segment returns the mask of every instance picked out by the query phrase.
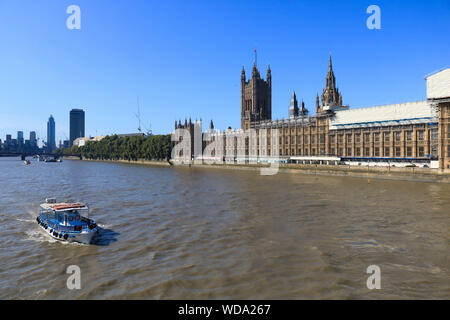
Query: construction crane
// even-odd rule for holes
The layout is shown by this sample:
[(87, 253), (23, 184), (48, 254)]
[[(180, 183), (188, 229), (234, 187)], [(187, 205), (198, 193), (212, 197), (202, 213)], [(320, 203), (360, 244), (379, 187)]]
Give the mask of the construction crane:
[(151, 122), (150, 124), (149, 122), (149, 127), (145, 127), (146, 131), (146, 135), (148, 136), (152, 136)]
[[(140, 111), (139, 97), (137, 97), (137, 104), (138, 110), (136, 114), (135, 112), (135, 115), (138, 120), (138, 129), (137, 129), (139, 133), (142, 133), (142, 123)], [(151, 124), (150, 122), (149, 127), (144, 127), (146, 131), (146, 135), (149, 136), (153, 135), (152, 134)]]
[(137, 97), (137, 104), (138, 110), (136, 114), (135, 112), (135, 115), (138, 120), (138, 129), (137, 129), (140, 134), (142, 132), (141, 125), (140, 107), (139, 104), (139, 97)]

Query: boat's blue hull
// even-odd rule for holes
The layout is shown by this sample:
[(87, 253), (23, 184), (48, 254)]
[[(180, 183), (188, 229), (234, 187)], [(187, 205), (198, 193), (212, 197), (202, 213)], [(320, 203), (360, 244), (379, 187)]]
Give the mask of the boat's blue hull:
[(91, 229), (84, 229), (81, 231), (65, 231), (61, 230), (56, 226), (38, 217), (37, 222), (39, 225), (48, 235), (57, 240), (65, 242), (75, 242), (87, 244), (90, 244), (94, 235), (96, 234), (98, 230), (97, 226)]

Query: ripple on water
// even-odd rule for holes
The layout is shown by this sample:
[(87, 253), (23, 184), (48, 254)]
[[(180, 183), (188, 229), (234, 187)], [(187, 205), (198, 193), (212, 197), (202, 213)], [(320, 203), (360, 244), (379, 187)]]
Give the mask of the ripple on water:
[[(393, 181), (367, 184), (367, 180), (351, 178), (282, 174), (272, 177), (262, 177), (252, 172), (225, 170), (158, 169), (136, 166), (67, 161), (58, 166), (36, 165), (25, 173), (22, 166), (13, 167), (14, 162), (3, 162), (0, 158), (0, 180), (9, 183), (1, 202), (0, 227), (1, 250), (0, 257), (0, 298), (61, 299), (130, 299), (134, 298), (155, 299), (299, 299), (368, 298), (365, 282), (367, 265), (381, 264), (385, 288), (376, 298), (423, 298), (443, 296), (450, 276), (448, 266), (448, 238), (450, 187), (445, 185), (431, 188), (429, 184)], [(99, 242), (91, 246), (62, 243), (42, 233), (35, 221), (39, 204), (48, 196), (85, 201), (92, 206), (92, 214), (101, 229)], [(82, 270), (82, 290), (73, 292), (66, 289), (66, 267), (77, 264)], [(26, 204), (17, 208), (17, 202)]]

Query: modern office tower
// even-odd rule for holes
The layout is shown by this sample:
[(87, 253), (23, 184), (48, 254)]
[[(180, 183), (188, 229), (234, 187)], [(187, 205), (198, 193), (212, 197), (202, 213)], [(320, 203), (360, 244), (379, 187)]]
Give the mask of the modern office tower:
[(35, 131), (31, 131), (30, 134), (30, 138), (29, 138), (31, 146), (37, 146), (37, 142), (36, 133)]
[(9, 147), (12, 143), (12, 136), (10, 135), (6, 135), (5, 146), (5, 147)]
[(47, 151), (50, 152), (51, 152), (56, 149), (55, 130), (55, 122), (53, 116), (51, 115), (48, 121), (47, 126)]
[(85, 137), (85, 112), (81, 109), (72, 109), (70, 112), (70, 144), (73, 145), (74, 140), (81, 137)]
[(17, 134), (17, 141), (19, 145), (23, 145), (24, 143), (24, 135), (23, 131), (18, 131)]

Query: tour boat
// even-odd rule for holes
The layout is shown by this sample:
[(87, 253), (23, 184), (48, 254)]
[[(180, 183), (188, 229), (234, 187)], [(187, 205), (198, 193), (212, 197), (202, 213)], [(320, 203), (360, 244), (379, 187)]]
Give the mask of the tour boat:
[(78, 203), (57, 203), (54, 198), (48, 198), (45, 203), (41, 204), (37, 221), (41, 228), (48, 234), (55, 239), (65, 242), (77, 242), (87, 244), (91, 242), (93, 236), (97, 233), (98, 229), (95, 220), (89, 218), (89, 208), (86, 204)]
[(25, 160), (24, 163), (25, 165), (29, 165), (32, 163), (28, 160)]

